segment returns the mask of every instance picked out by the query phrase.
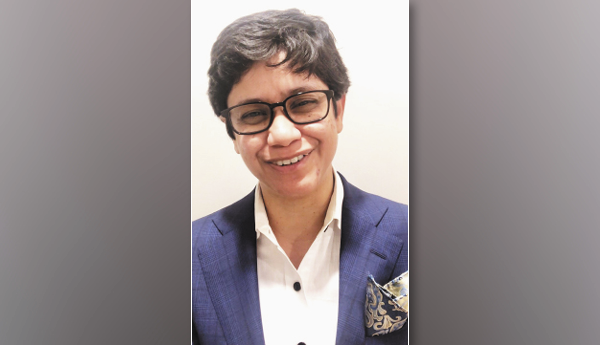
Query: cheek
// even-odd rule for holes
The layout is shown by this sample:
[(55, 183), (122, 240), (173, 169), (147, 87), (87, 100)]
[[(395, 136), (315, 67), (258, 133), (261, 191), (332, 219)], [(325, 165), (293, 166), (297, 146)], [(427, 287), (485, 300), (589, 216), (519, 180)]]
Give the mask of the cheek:
[(303, 135), (305, 138), (315, 140), (321, 143), (321, 145), (328, 146), (335, 146), (337, 142), (338, 134), (338, 125), (333, 121), (328, 122), (320, 122), (313, 124), (306, 125)]
[(236, 152), (241, 155), (243, 159), (246, 163), (250, 163), (256, 159), (257, 154), (262, 146), (261, 146), (259, 138), (250, 137), (244, 136), (246, 137), (240, 137), (236, 138), (235, 144), (234, 144)]
[(337, 149), (338, 139), (338, 133), (342, 130), (338, 127), (336, 123), (331, 123), (331, 126), (328, 131), (327, 135), (327, 139), (329, 147), (330, 153), (333, 157), (334, 156)]

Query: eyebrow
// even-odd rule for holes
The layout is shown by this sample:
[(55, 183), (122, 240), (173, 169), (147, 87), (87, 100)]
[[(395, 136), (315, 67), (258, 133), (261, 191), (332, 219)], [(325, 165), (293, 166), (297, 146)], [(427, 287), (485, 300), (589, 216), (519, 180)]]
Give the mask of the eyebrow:
[[(315, 89), (303, 86), (302, 87), (298, 87), (291, 90), (285, 98), (279, 101), (280, 102), (289, 97), (297, 94), (301, 92), (313, 91), (317, 89)], [(266, 102), (259, 98), (251, 98), (249, 99), (245, 99), (230, 107), (236, 106), (257, 102)]]

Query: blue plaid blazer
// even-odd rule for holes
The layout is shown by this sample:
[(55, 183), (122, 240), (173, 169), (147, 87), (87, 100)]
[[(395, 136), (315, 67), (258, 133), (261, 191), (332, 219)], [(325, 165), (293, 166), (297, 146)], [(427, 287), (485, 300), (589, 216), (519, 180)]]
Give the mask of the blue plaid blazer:
[[(192, 336), (194, 344), (213, 345), (245, 345), (264, 344), (264, 340), (259, 299), (256, 260), (256, 235), (254, 225), (254, 191), (241, 200), (210, 215), (193, 222), (192, 275)], [(408, 343), (408, 322), (398, 331), (383, 336), (367, 337), (365, 329), (364, 313), (366, 294), (367, 278), (370, 273), (382, 285), (408, 270), (408, 214), (407, 206), (367, 193), (351, 185), (342, 177), (344, 192), (340, 265), (339, 308), (337, 336), (336, 344), (344, 345), (365, 344), (389, 344), (400, 345)]]

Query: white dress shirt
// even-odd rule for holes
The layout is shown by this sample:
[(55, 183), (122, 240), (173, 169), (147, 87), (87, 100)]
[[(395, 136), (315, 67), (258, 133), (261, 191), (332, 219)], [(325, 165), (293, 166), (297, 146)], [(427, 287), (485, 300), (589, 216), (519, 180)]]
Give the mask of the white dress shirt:
[(257, 237), (257, 269), (261, 315), (266, 345), (295, 345), (301, 343), (308, 345), (335, 345), (337, 329), (339, 289), (339, 270), (341, 235), (341, 221), (343, 197), (343, 184), (334, 169), (334, 190), (324, 220), (323, 226), (297, 269), (293, 265), (285, 252), (279, 245), (269, 223), (259, 184), (257, 185), (255, 195), (255, 222)]

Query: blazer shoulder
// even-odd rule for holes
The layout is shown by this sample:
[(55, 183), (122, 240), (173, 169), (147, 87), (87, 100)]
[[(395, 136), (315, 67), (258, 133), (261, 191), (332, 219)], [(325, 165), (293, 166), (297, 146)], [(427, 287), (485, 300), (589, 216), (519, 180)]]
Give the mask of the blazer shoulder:
[(243, 198), (232, 204), (208, 215), (198, 219), (192, 222), (192, 239), (194, 244), (201, 238), (210, 234), (210, 230), (215, 228), (222, 234), (248, 221), (249, 219), (254, 217), (254, 190)]
[(386, 216), (393, 217), (400, 220), (408, 220), (408, 205), (397, 202), (378, 196), (373, 196), (378, 198), (381, 203), (385, 205), (388, 209)]
[(403, 220), (408, 220), (408, 206), (365, 191), (351, 184), (340, 174), (344, 187), (344, 206), (354, 210), (371, 212), (378, 210), (384, 212), (386, 217), (392, 217)]
[(371, 199), (371, 203), (378, 205), (378, 208), (385, 210), (380, 222), (379, 223), (380, 226), (384, 226), (389, 229), (402, 234), (402, 237), (406, 237), (408, 232), (408, 206), (405, 204), (399, 203), (374, 194), (367, 193), (369, 198)]
[(368, 195), (368, 197), (372, 199), (372, 202), (378, 204), (382, 207), (387, 207), (389, 211), (399, 215), (408, 215), (408, 205), (401, 203), (373, 194), (367, 192), (363, 192)]

